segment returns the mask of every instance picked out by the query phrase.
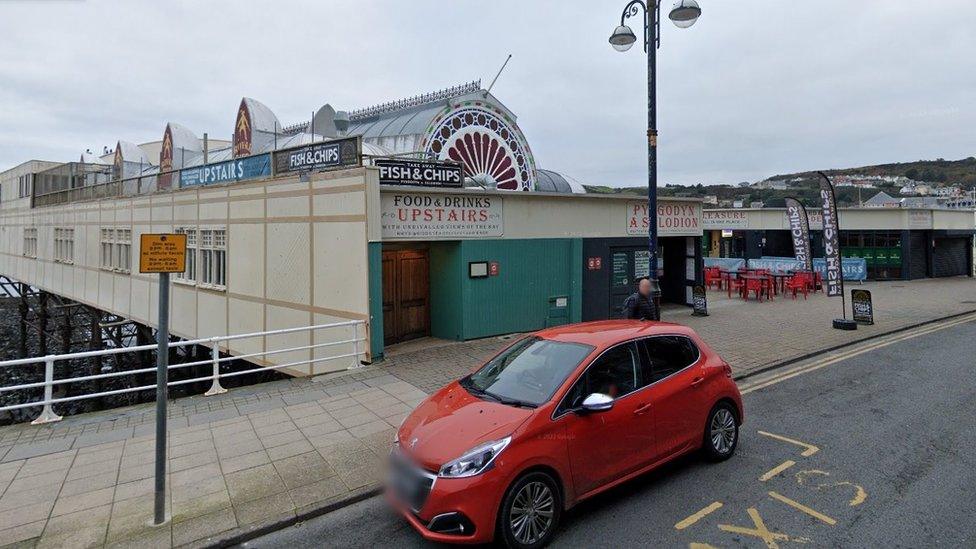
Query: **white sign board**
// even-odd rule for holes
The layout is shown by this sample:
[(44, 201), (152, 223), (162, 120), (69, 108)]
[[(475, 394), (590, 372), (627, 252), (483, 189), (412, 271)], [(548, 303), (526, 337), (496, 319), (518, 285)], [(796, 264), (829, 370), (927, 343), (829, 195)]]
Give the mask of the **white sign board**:
[(933, 225), (933, 215), (931, 210), (908, 210), (908, 223), (909, 229), (932, 229)]
[(504, 234), (503, 209), (503, 198), (495, 196), (478, 196), (401, 193), (381, 193), (382, 208), (381, 215), (382, 237), (386, 239), (426, 239), (431, 240), (461, 238), (496, 237)]
[(742, 211), (714, 210), (705, 210), (703, 213), (703, 225), (705, 229), (716, 230), (730, 230), (737, 229), (744, 230), (749, 228), (749, 224), (747, 214)]
[[(677, 202), (668, 201), (657, 203), (658, 236), (702, 236), (702, 209), (700, 203), (692, 202)], [(628, 201), (627, 206), (627, 235), (647, 235), (649, 227), (647, 201)]]

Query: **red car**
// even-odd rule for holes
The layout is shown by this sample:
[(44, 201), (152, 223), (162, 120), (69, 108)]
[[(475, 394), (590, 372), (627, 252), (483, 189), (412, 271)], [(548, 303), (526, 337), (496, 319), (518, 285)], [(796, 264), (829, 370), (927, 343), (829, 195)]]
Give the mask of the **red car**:
[(426, 539), (448, 543), (484, 543), (498, 540), (513, 548), (543, 547), (552, 539), (563, 511), (592, 496), (699, 448), (710, 460), (725, 460), (734, 453), (743, 416), (742, 400), (729, 367), (692, 329), (677, 324), (623, 320), (585, 323), (543, 330), (522, 338), (470, 374), (433, 394), (407, 417), (399, 429), (392, 451), (388, 496), (417, 531)]

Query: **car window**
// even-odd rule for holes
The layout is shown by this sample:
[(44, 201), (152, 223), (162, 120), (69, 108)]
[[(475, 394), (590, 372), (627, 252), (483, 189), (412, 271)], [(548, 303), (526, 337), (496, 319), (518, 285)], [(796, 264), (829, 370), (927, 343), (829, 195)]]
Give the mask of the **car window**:
[(602, 393), (617, 399), (641, 387), (641, 365), (635, 344), (631, 342), (620, 345), (608, 350), (595, 361), (574, 385), (564, 399), (556, 415), (578, 407), (587, 396), (594, 393)]
[(699, 350), (689, 338), (682, 336), (657, 336), (642, 340), (645, 350), (649, 368), (648, 377), (651, 384), (671, 375), (695, 363), (699, 357)]
[(462, 379), (461, 384), (472, 393), (483, 397), (515, 403), (536, 406), (549, 400), (566, 379), (593, 350), (592, 346), (582, 344), (547, 340), (530, 336), (511, 346), (489, 361), (478, 371)]

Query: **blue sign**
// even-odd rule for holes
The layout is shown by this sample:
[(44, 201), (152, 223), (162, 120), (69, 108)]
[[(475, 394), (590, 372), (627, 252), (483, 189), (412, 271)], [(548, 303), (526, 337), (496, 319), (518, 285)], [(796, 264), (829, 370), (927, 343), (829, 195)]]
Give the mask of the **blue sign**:
[(724, 270), (737, 272), (745, 267), (745, 260), (740, 258), (718, 258), (706, 257), (702, 259), (705, 267), (718, 267)]
[(180, 170), (180, 188), (244, 180), (271, 176), (271, 154), (262, 154), (191, 168)]
[[(748, 259), (749, 268), (767, 269), (777, 272), (782, 272), (800, 270), (804, 268), (804, 263), (793, 258), (765, 257), (759, 259)], [(842, 265), (843, 279), (853, 281), (863, 281), (867, 279), (866, 259), (862, 258), (842, 258)], [(814, 258), (813, 269), (825, 275), (826, 265), (824, 258)]]

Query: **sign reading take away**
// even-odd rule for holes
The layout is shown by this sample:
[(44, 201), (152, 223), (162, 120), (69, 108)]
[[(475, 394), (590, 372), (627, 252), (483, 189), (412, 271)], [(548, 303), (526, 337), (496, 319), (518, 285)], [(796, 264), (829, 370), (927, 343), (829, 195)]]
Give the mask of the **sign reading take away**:
[(185, 234), (142, 234), (140, 238), (140, 250), (139, 273), (176, 273), (185, 271), (187, 238)]

